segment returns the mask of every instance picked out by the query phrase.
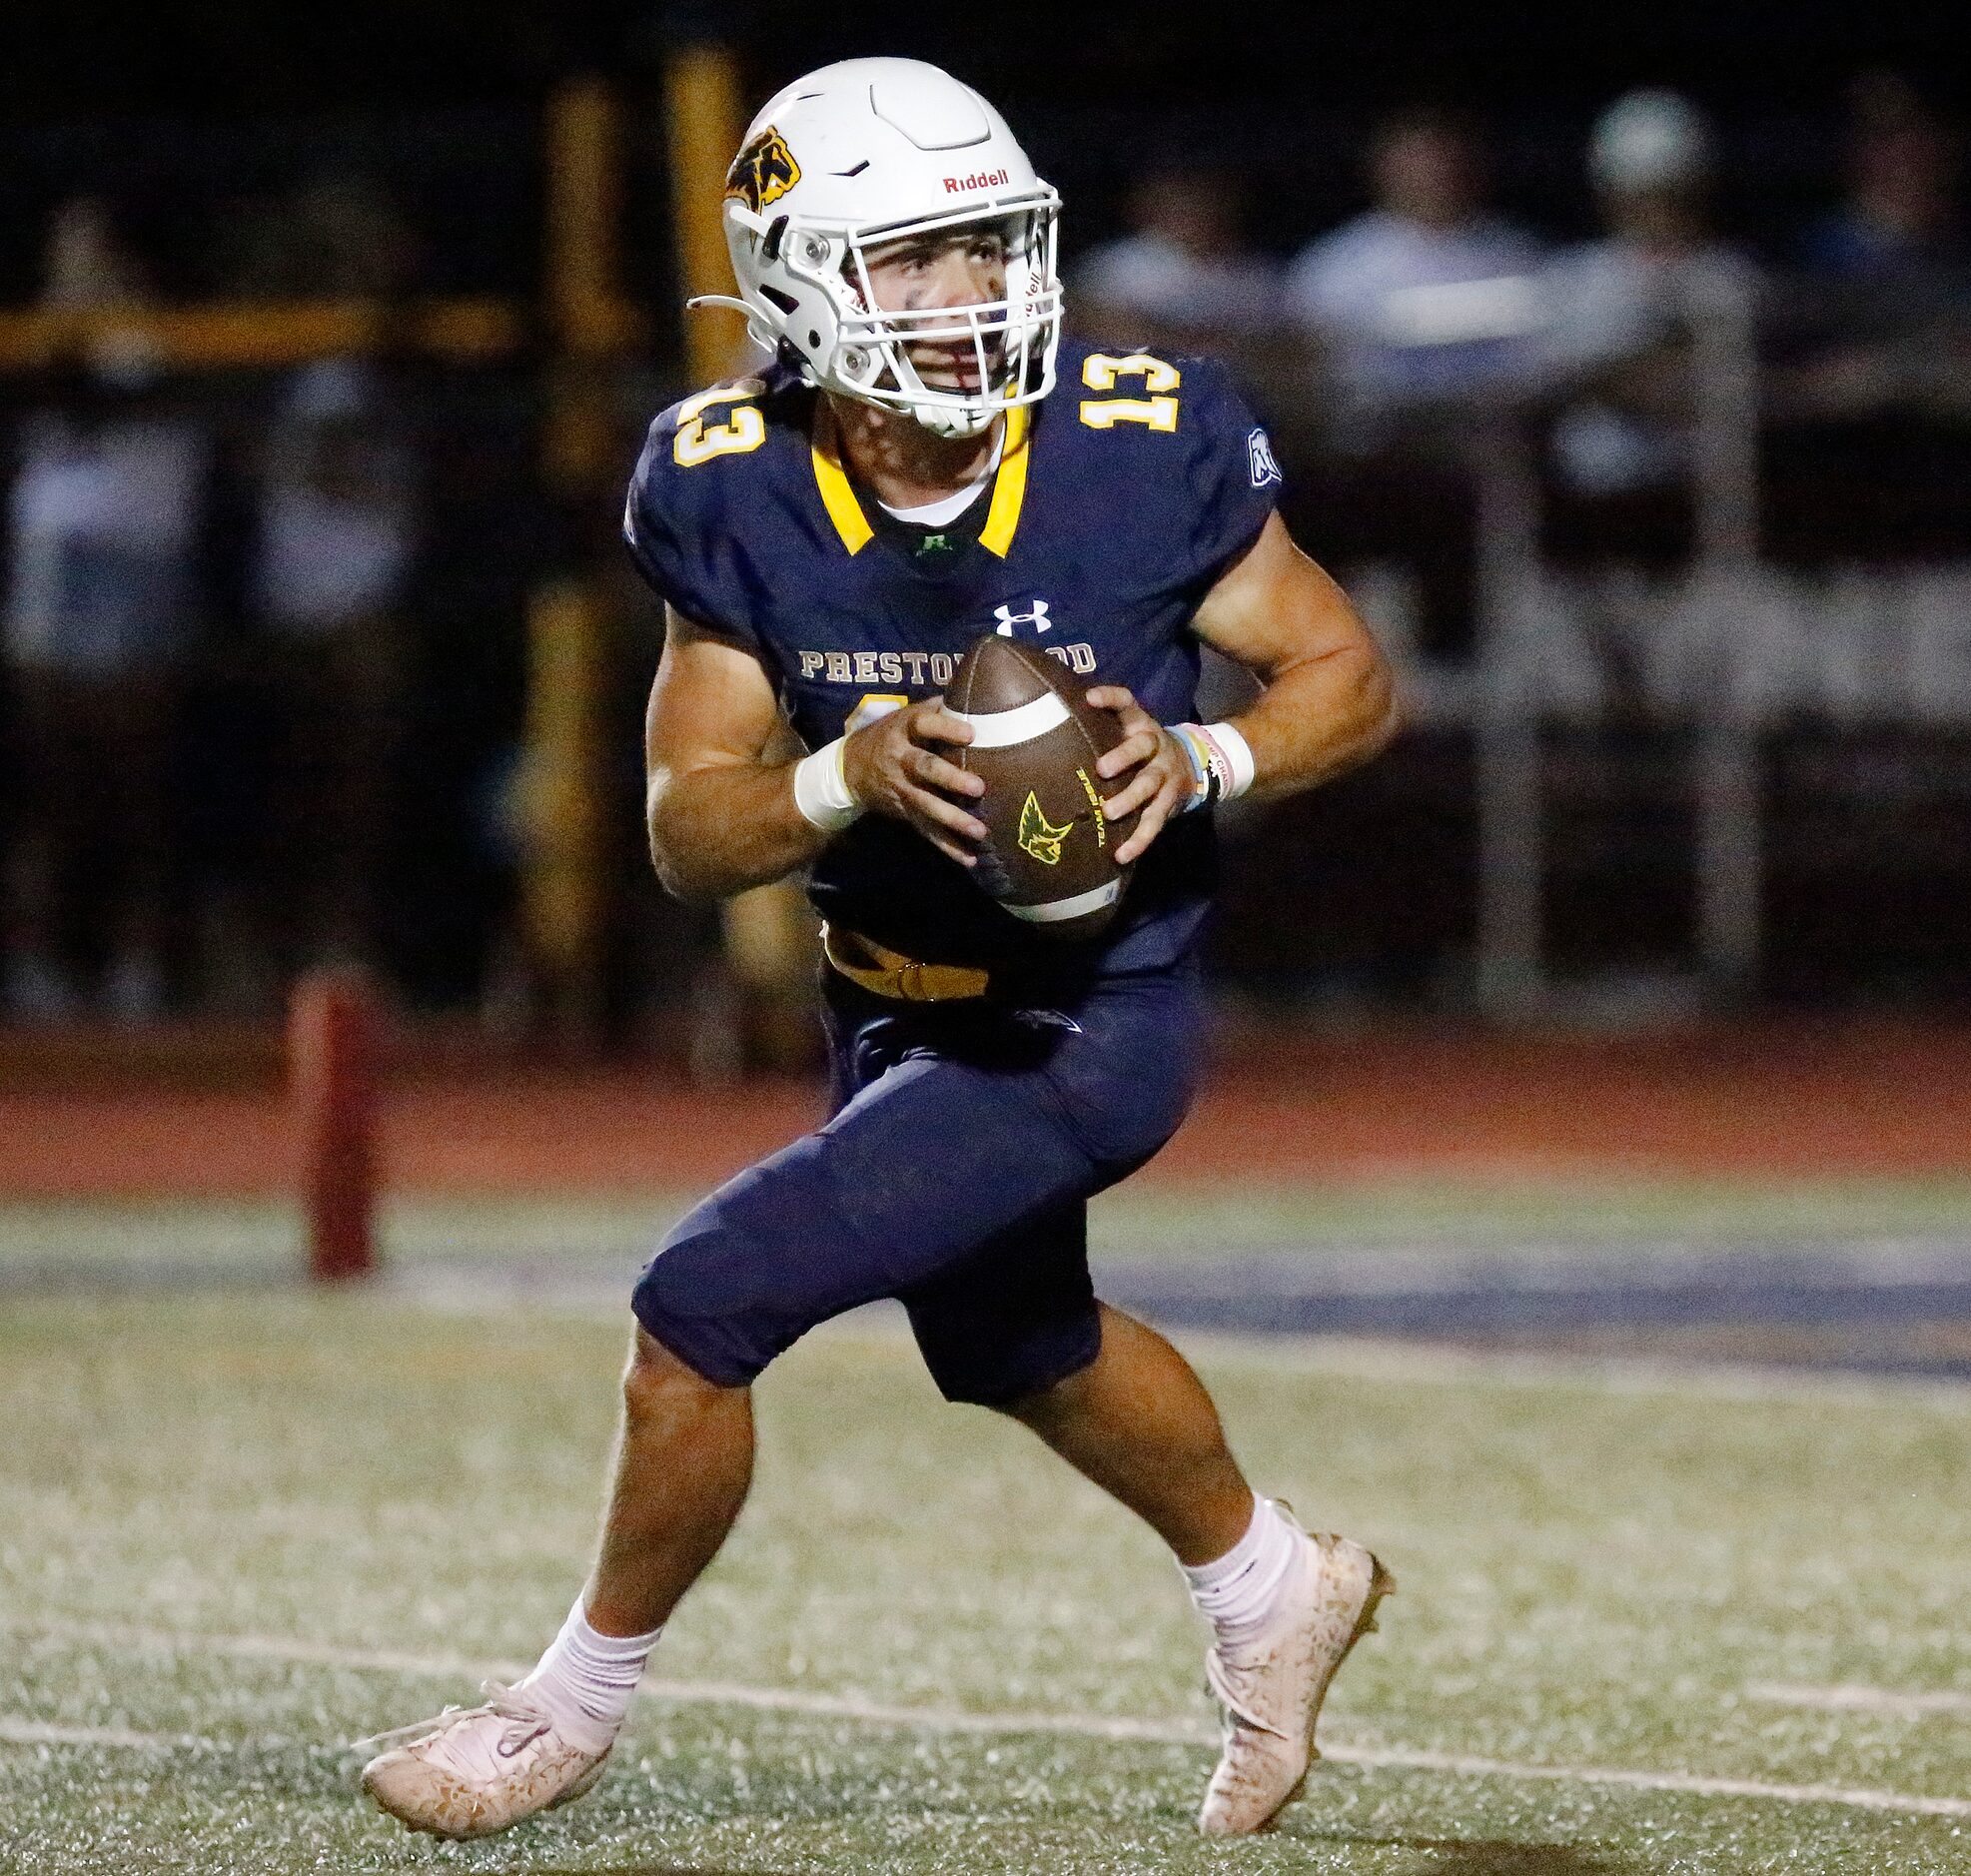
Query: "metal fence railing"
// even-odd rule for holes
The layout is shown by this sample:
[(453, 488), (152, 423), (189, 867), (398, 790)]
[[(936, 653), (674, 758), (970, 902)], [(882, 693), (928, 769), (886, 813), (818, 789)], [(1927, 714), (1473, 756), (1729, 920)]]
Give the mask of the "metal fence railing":
[[(1349, 435), (1300, 427), (1288, 440), (1296, 467), (1315, 469), (1324, 497), (1309, 527), (1375, 593), (1405, 556), (1386, 536), (1358, 558), (1347, 511), (1350, 496), (1414, 469), (1458, 490), (1467, 512), (1440, 507), (1420, 519), (1414, 549), (1424, 555), (1435, 533), (1470, 527), (1465, 622), (1448, 636), (1398, 621), (1426, 721), (1470, 737), (1473, 837), (1472, 987), (1482, 1006), (1505, 1014), (1540, 1006), (1555, 988), (1548, 927), (1556, 799), (1549, 748), (1556, 724), (1671, 738), (1683, 776), (1689, 933), (1677, 964), (1713, 993), (1740, 994), (1761, 985), (1769, 956), (1773, 745), (1795, 727), (1817, 724), (1859, 752), (1867, 732), (1906, 730), (1950, 739), (1971, 718), (1960, 668), (1971, 672), (1971, 494), (1946, 471), (1971, 467), (1971, 296), (1826, 293), (1757, 279), (1741, 265), (1696, 262), (1678, 275), (1673, 315), (1657, 339), (1650, 401), (1625, 411), (1619, 389), (1544, 375), (1530, 341), (1524, 371), (1496, 376), (1466, 395), (1387, 414), (1369, 457)], [(1596, 422), (1652, 430), (1666, 446), (1649, 475), (1584, 494), (1569, 478), (1564, 449), (1584, 405)], [(1875, 399), (1832, 408), (1823, 392), (1831, 358), (1850, 382), (1858, 353), (1903, 367)], [(1873, 515), (1830, 534), (1816, 515)]]

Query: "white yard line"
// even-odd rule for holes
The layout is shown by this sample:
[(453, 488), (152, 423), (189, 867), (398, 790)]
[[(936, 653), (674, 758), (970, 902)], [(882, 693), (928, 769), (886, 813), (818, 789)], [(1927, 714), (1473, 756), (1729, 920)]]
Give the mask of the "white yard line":
[[(887, 1704), (849, 1696), (701, 1681), (644, 1681), (641, 1697), (677, 1704), (721, 1705), (952, 1734), (1042, 1734), (1187, 1745), (1210, 1744), (1216, 1731), (1202, 1720), (1039, 1712), (978, 1713)], [(1408, 1748), (1324, 1745), (1324, 1758), (1369, 1768), (1593, 1785), (1791, 1804), (1823, 1804), (1898, 1814), (1971, 1818), (1971, 1799), (1819, 1784), (1794, 1784), (1620, 1768), (1547, 1765)], [(175, 1652), (304, 1662), (420, 1675), (516, 1677), (526, 1669), (513, 1663), (468, 1662), (452, 1656), (352, 1649), (285, 1637), (199, 1633), (84, 1623), (38, 1622), (17, 1627), (64, 1638)], [(243, 1741), (237, 1746), (195, 1736), (134, 1733), (112, 1728), (55, 1727), (0, 1716), (0, 1743), (220, 1750), (252, 1749), (259, 1741)]]
[(528, 1672), (532, 1663), (489, 1661), (483, 1657), (357, 1649), (307, 1639), (250, 1634), (219, 1634), (161, 1629), (136, 1625), (46, 1619), (4, 1624), (23, 1630), (114, 1647), (177, 1654), (209, 1653), (247, 1659), (277, 1660), (415, 1675), (515, 1680)]
[(1375, 1767), (1441, 1771), (1462, 1776), (1545, 1780), (1720, 1797), (1736, 1797), (1786, 1804), (1824, 1804), (1900, 1814), (1971, 1818), (1971, 1799), (1921, 1795), (1819, 1784), (1798, 1785), (1692, 1774), (1575, 1766), (1549, 1766), (1399, 1748), (1387, 1749), (1323, 1748), (1323, 1758)]
[(35, 1746), (53, 1745), (125, 1749), (198, 1750), (221, 1749), (218, 1742), (196, 1735), (154, 1734), (113, 1727), (62, 1726), (0, 1715), (0, 1744)]
[(1744, 1691), (1749, 1698), (1776, 1704), (1833, 1711), (1855, 1711), (1897, 1717), (1971, 1714), (1971, 1693), (1954, 1691), (1901, 1691), (1854, 1684), (1818, 1686), (1757, 1682), (1748, 1684)]

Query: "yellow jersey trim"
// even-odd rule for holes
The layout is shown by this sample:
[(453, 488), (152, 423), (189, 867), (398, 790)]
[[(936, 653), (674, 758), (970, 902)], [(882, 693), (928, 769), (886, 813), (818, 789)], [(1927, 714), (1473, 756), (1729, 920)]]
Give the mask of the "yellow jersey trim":
[(841, 464), (832, 415), (824, 399), (817, 401), (811, 444), (811, 461), (817, 487), (828, 515), (849, 554), (859, 552), (873, 536), (873, 528), (865, 516)]
[(981, 544), (1003, 560), (1010, 548), (1022, 509), (1028, 469), (1030, 431), (1030, 410), (1022, 405), (1006, 412), (1007, 431), (990, 507), (980, 538)]
[[(842, 468), (832, 415), (824, 401), (818, 404), (813, 424), (811, 460), (816, 485), (828, 515), (849, 554), (855, 554), (873, 538), (873, 530)], [(1006, 435), (989, 507), (979, 542), (1002, 559), (1010, 549), (1022, 510), (1027, 477), (1031, 423), (1028, 407), (1016, 407), (1006, 413)]]

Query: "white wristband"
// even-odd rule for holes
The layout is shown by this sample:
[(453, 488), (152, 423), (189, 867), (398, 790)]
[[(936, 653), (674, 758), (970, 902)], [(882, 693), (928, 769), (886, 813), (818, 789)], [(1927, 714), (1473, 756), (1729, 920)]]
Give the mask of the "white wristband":
[(1225, 721), (1208, 726), (1187, 722), (1171, 726), (1188, 756), (1193, 770), (1194, 792), (1185, 810), (1207, 808), (1245, 793), (1254, 784), (1255, 764), (1250, 747), (1242, 733)]
[(1250, 790), (1256, 777), (1256, 764), (1249, 744), (1243, 734), (1229, 722), (1222, 721), (1204, 726), (1206, 735), (1216, 742), (1228, 760), (1231, 770), (1230, 782), (1222, 798), (1227, 799), (1237, 798)]
[(803, 819), (825, 832), (837, 832), (855, 821), (863, 810), (846, 783), (843, 765), (845, 738), (839, 738), (801, 759), (794, 767), (793, 786), (795, 804)]

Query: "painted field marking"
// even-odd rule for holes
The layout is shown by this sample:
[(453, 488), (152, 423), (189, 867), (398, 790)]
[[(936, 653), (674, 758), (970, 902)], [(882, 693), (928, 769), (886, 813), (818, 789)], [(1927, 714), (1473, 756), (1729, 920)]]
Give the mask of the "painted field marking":
[(1786, 1804), (1823, 1804), (1891, 1813), (1961, 1818), (1971, 1817), (1971, 1798), (1938, 1797), (1818, 1784), (1798, 1785), (1680, 1773), (1659, 1773), (1620, 1768), (1549, 1766), (1402, 1749), (1343, 1748), (1324, 1749), (1322, 1757), (1380, 1768), (1434, 1770), (1465, 1776), (1558, 1781), (1707, 1796), (1747, 1798)]
[(122, 1728), (65, 1726), (0, 1715), (0, 1744), (39, 1746), (45, 1745), (136, 1749), (182, 1750), (222, 1750), (218, 1742), (195, 1735), (145, 1733)]
[(1775, 1704), (1834, 1711), (1855, 1711), (1898, 1717), (1971, 1714), (1971, 1693), (1955, 1691), (1901, 1691), (1854, 1684), (1815, 1686), (1757, 1682), (1745, 1686), (1746, 1697)]
[[(645, 1680), (640, 1697), (676, 1704), (733, 1706), (942, 1733), (981, 1735), (1039, 1734), (1186, 1745), (1214, 1744), (1217, 1730), (1206, 1722), (1073, 1713), (1025, 1712), (982, 1713), (892, 1705), (845, 1696), (717, 1682)], [(1621, 1768), (1546, 1765), (1409, 1748), (1324, 1745), (1324, 1759), (1369, 1768), (1595, 1785), (1792, 1804), (1824, 1804), (1895, 1814), (1971, 1818), (1971, 1799), (1819, 1784), (1795, 1784)], [(281, 1637), (192, 1633), (112, 1625), (42, 1622), (16, 1625), (50, 1635), (171, 1651), (296, 1661), (440, 1676), (463, 1672), (513, 1679), (527, 1670), (511, 1663), (462, 1664), (456, 1657), (348, 1649)], [(46, 1728), (0, 1715), (0, 1742), (193, 1748), (207, 1750), (252, 1749), (194, 1736), (123, 1733), (115, 1729)], [(18, 1737), (24, 1729), (38, 1732), (34, 1740)]]
[(167, 1630), (134, 1625), (25, 1619), (3, 1625), (70, 1640), (168, 1653), (211, 1653), (246, 1659), (262, 1659), (420, 1675), (516, 1679), (528, 1672), (533, 1663), (488, 1662), (483, 1658), (386, 1650), (361, 1650), (299, 1638), (244, 1634), (233, 1635)]

